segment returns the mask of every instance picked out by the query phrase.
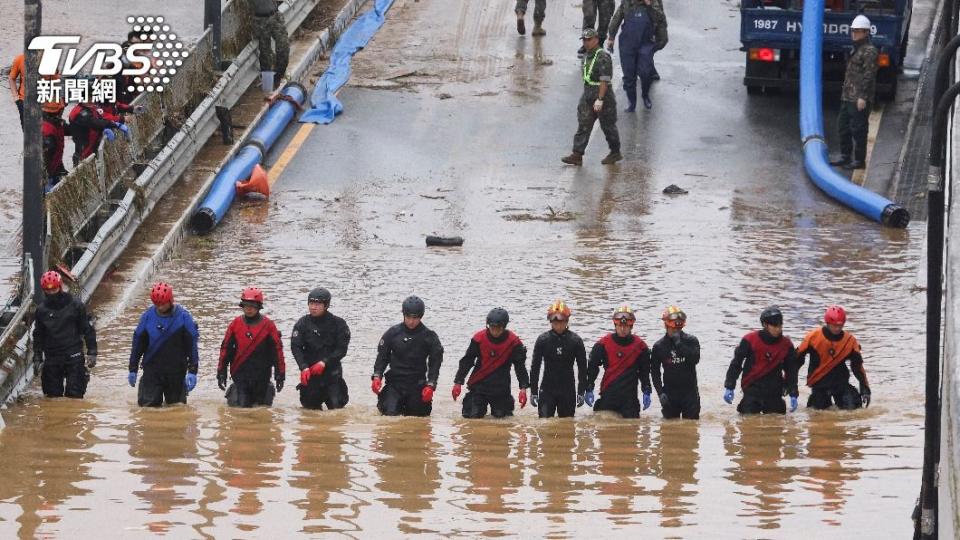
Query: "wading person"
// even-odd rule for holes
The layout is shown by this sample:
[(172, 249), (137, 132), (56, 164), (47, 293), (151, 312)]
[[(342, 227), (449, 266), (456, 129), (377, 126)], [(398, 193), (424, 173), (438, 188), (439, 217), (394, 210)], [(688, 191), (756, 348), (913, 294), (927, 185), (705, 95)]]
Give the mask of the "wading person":
[[(825, 409), (830, 407), (832, 401), (839, 409), (855, 409), (870, 406), (871, 392), (863, 364), (860, 345), (853, 335), (843, 330), (846, 320), (846, 314), (844, 308), (835, 304), (827, 308), (824, 317), (824, 325), (811, 331), (807, 334), (797, 350), (798, 364), (802, 365), (806, 355), (810, 356), (807, 379), (807, 384), (812, 390), (807, 406), (816, 409)], [(851, 371), (859, 383), (859, 391), (848, 383)], [(850, 365), (849, 370), (845, 362), (849, 360)]]
[(418, 296), (410, 296), (402, 302), (403, 322), (393, 326), (384, 333), (379, 343), (371, 384), (372, 391), (378, 395), (378, 410), (385, 416), (429, 416), (432, 411), (432, 402), (443, 358), (443, 347), (437, 334), (421, 323), (426, 309), (424, 303)]
[[(547, 316), (551, 329), (539, 336), (535, 344), (532, 357), (531, 378), (531, 402), (538, 410), (539, 417), (574, 417), (575, 408), (583, 405), (587, 374), (585, 346), (581, 338), (568, 327), (571, 310), (561, 299), (548, 306)], [(541, 365), (544, 371), (542, 382), (540, 378)], [(574, 364), (577, 370), (576, 379), (574, 375)]]
[(267, 93), (272, 92), (285, 75), (289, 59), (289, 41), (285, 25), (276, 0), (249, 0), (253, 10), (253, 29), (258, 43), (262, 90)]
[[(603, 43), (606, 38), (609, 24), (613, 15), (615, 6), (615, 0), (583, 0), (582, 5), (583, 19), (582, 26), (582, 30), (589, 28), (595, 29), (598, 34), (600, 43)], [(581, 46), (577, 53), (581, 55), (585, 54), (586, 50), (585, 46)]]
[[(532, 33), (534, 37), (544, 36), (546, 33), (542, 25), (545, 15), (546, 0), (535, 0), (535, 5), (533, 18), (534, 22), (534, 27)], [(524, 19), (528, 4), (528, 0), (517, 0), (515, 8), (517, 30), (520, 35), (524, 35), (526, 31), (525, 23)]]
[(878, 50), (870, 41), (871, 23), (867, 17), (858, 14), (850, 25), (850, 32), (853, 43), (853, 49), (848, 60), (842, 89), (841, 104), (837, 122), (840, 145), (840, 156), (831, 161), (832, 166), (842, 166), (847, 170), (861, 169), (865, 167), (869, 114), (875, 96)]
[(696, 368), (700, 358), (700, 345), (696, 337), (683, 331), (688, 317), (678, 306), (669, 306), (661, 316), (667, 334), (655, 343), (652, 350), (651, 371), (653, 385), (660, 399), (663, 417), (670, 418), (699, 419), (700, 405)]
[(795, 411), (798, 405), (798, 390), (797, 386), (798, 368), (795, 348), (790, 339), (783, 335), (783, 315), (779, 308), (772, 306), (763, 310), (760, 316), (761, 329), (747, 334), (743, 337), (735, 350), (734, 355), (726, 374), (724, 399), (729, 405), (733, 402), (736, 384), (742, 373), (741, 386), (743, 396), (736, 409), (742, 414), (752, 414), (767, 413), (786, 414), (786, 405), (783, 400), (784, 390), (790, 397), (790, 412)]
[[(504, 309), (499, 307), (491, 310), (486, 317), (486, 328), (475, 333), (464, 356), (460, 361), (458, 370), (455, 376), (452, 397), (456, 401), (462, 392), (462, 386), (466, 381), (468, 391), (463, 400), (462, 411), (463, 418), (483, 418), (487, 413), (488, 406), (492, 417), (501, 418), (513, 415), (515, 403), (511, 391), (510, 369), (512, 365), (518, 381), (519, 389), (517, 400), (522, 408), (526, 405), (529, 376), (525, 365), (526, 349), (518, 336), (506, 328), (509, 321), (509, 313)], [(465, 378), (472, 371), (470, 378)]]
[[(259, 405), (272, 405), (275, 394), (283, 389), (285, 378), (285, 364), (281, 336), (273, 321), (261, 314), (264, 297), (260, 288), (248, 287), (242, 291), (240, 304), (243, 314), (235, 318), (228, 327), (221, 345), (217, 373), (218, 384), (221, 390), (225, 390), (229, 406), (247, 408)], [(232, 384), (227, 389), (228, 373), (232, 379)], [(269, 379), (273, 370), (274, 384)]]
[(613, 64), (609, 54), (600, 47), (598, 33), (593, 29), (585, 29), (581, 37), (586, 51), (583, 61), (582, 77), (584, 82), (583, 91), (577, 110), (578, 129), (574, 137), (573, 149), (571, 154), (560, 159), (563, 163), (580, 166), (595, 123), (599, 120), (611, 152), (600, 162), (606, 165), (615, 163), (623, 159), (620, 150), (620, 140), (616, 124), (617, 114), (614, 93), (610, 88), (613, 72)]
[(645, 108), (651, 109), (653, 105), (649, 93), (655, 71), (653, 61), (654, 53), (666, 45), (666, 20), (662, 10), (651, 0), (622, 0), (612, 18), (607, 46), (611, 51), (616, 36), (622, 25), (622, 31), (620, 35), (619, 51), (623, 73), (623, 86), (629, 102), (626, 112), (635, 112), (637, 100), (637, 78), (640, 80), (642, 97)]
[(131, 387), (136, 386), (139, 367), (143, 366), (143, 376), (139, 383), (138, 402), (140, 406), (159, 407), (165, 404), (186, 403), (187, 395), (196, 386), (199, 359), (198, 348), (199, 333), (197, 325), (188, 310), (181, 305), (174, 303), (174, 291), (168, 283), (158, 282), (151, 288), (150, 297), (153, 305), (142, 314), (133, 335), (128, 374), (128, 382)]
[[(48, 271), (41, 276), (40, 285), (45, 297), (36, 310), (33, 332), (34, 370), (40, 371), (43, 394), (48, 397), (58, 397), (83, 398), (89, 379), (89, 372), (96, 364), (97, 348), (96, 333), (86, 308), (81, 300), (62, 290), (62, 278), (57, 271)], [(84, 356), (84, 344), (86, 348), (86, 362)]]
[(351, 336), (347, 323), (341, 318), (329, 312), (331, 293), (326, 288), (315, 288), (308, 293), (308, 314), (300, 318), (293, 328), (290, 341), (291, 350), (300, 370), (300, 382), (298, 386), (302, 406), (309, 409), (321, 409), (325, 405), (330, 410), (343, 408), (349, 401), (348, 388), (343, 378), (342, 359), (346, 356)]
[[(641, 405), (638, 399), (638, 385), (642, 387), (643, 399), (642, 409), (646, 410), (651, 404), (651, 390), (649, 375), (651, 352), (643, 339), (633, 334), (635, 319), (634, 311), (627, 305), (621, 305), (614, 312), (612, 317), (615, 331), (602, 337), (591, 350), (587, 372), (587, 391), (585, 395), (585, 403), (596, 411), (615, 411), (624, 418), (639, 418)], [(595, 402), (593, 388), (601, 367), (605, 370), (600, 385), (600, 399)]]

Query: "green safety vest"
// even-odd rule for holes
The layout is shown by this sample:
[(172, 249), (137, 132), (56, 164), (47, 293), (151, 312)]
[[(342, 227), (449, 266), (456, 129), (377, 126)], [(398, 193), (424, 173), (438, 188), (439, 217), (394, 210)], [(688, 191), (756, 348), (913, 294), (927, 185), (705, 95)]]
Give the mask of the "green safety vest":
[(598, 57), (603, 51), (602, 47), (598, 47), (590, 61), (584, 63), (583, 79), (586, 84), (592, 86), (599, 86), (601, 82), (596, 82), (592, 81), (591, 77), (593, 68)]

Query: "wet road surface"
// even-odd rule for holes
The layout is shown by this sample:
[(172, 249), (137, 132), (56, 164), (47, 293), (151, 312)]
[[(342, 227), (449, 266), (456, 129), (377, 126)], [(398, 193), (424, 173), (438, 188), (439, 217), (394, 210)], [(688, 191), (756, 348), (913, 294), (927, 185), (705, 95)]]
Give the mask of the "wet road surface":
[[(580, 6), (550, 4), (544, 39), (516, 36), (509, 3), (399, 0), (380, 34), (355, 60), (353, 85), (340, 94), (347, 110), (333, 125), (317, 127), (280, 177), (270, 202), (236, 205), (214, 235), (189, 238), (157, 276), (174, 284), (178, 301), (191, 309), (201, 328), (201, 379), (187, 407), (141, 412), (125, 379), (129, 339), (147, 297), (113, 315), (110, 304), (98, 304), (101, 358), (85, 402), (43, 401), (35, 388), (23, 404), (4, 413), (0, 493), (0, 535), (53, 536), (109, 525), (120, 536), (288, 537), (298, 534), (366, 537), (424, 532), (434, 536), (610, 536), (774, 538), (908, 535), (921, 464), (923, 301), (915, 287), (922, 230), (887, 231), (832, 203), (805, 179), (798, 149), (795, 97), (748, 98), (743, 88), (737, 12), (732, 2), (667, 3), (671, 42), (656, 58), (663, 80), (653, 87), (654, 111), (619, 116), (626, 160), (614, 167), (601, 166), (606, 144), (596, 129), (581, 170), (559, 164), (569, 151), (581, 85), (576, 57)], [(573, 307), (572, 327), (590, 345), (609, 330), (609, 314), (624, 301), (638, 310), (637, 332), (652, 343), (662, 334), (658, 314), (669, 303), (684, 306), (704, 352), (698, 371), (704, 412), (698, 423), (661, 420), (657, 402), (637, 420), (620, 420), (581, 408), (576, 419), (540, 421), (529, 407), (510, 420), (463, 421), (449, 393), (457, 362), (491, 306), (507, 307), (513, 329), (530, 345), (547, 326), (543, 310), (557, 296)], [(352, 397), (347, 409), (331, 413), (301, 410), (294, 390), (295, 364), (288, 357), (288, 383), (271, 410), (229, 411), (215, 383), (216, 352), (241, 288), (252, 283), (266, 290), (266, 310), (287, 337), (311, 287), (328, 286), (334, 295), (331, 311), (347, 319), (353, 336), (344, 369)], [(862, 342), (875, 402), (869, 409), (848, 413), (799, 411), (786, 417), (742, 419), (721, 399), (724, 373), (740, 336), (754, 327), (761, 308), (778, 303), (786, 315), (785, 332), (797, 342), (834, 301), (848, 307), (850, 329)], [(432, 419), (380, 418), (368, 385), (378, 338), (400, 318), (400, 301), (413, 292), (427, 301), (425, 324), (437, 331), (447, 349)], [(426, 249), (422, 237), (433, 233), (462, 235), (462, 249)], [(683, 197), (660, 194), (671, 183), (691, 191)]]

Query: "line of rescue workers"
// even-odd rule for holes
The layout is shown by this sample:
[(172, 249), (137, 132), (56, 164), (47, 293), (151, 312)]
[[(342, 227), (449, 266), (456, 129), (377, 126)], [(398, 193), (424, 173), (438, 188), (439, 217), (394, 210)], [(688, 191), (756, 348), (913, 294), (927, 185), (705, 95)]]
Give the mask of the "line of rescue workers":
[[(614, 331), (600, 338), (587, 355), (583, 340), (569, 328), (571, 309), (559, 299), (546, 309), (550, 328), (536, 339), (529, 374), (526, 367), (527, 350), (521, 339), (508, 328), (509, 312), (497, 306), (487, 314), (486, 327), (474, 334), (455, 374), (451, 395), (456, 401), (468, 386), (461, 405), (464, 418), (505, 417), (513, 414), (517, 401), (523, 409), (529, 399), (541, 417), (571, 417), (582, 404), (635, 419), (652, 404), (652, 391), (656, 391), (664, 418), (699, 418), (700, 398), (696, 367), (700, 358), (699, 340), (684, 330), (688, 315), (675, 305), (661, 313), (666, 334), (650, 346), (632, 331), (636, 316), (628, 305), (620, 305), (612, 315)], [(737, 410), (744, 414), (787, 412), (784, 396), (789, 396), (791, 412), (798, 408), (798, 373), (809, 355), (807, 384), (811, 389), (807, 407), (852, 409), (869, 406), (871, 395), (858, 340), (843, 329), (847, 313), (838, 305), (826, 309), (823, 326), (810, 330), (797, 349), (783, 333), (783, 315), (777, 307), (767, 307), (760, 315), (761, 328), (742, 337), (725, 376), (723, 400), (732, 404), (738, 378), (743, 392)], [(158, 281), (149, 292), (153, 304), (142, 315), (132, 337), (128, 378), (130, 386), (137, 386), (139, 371), (138, 404), (151, 407), (184, 402), (197, 383), (199, 360), (199, 329), (187, 308), (175, 302), (172, 286)], [(380, 339), (371, 377), (371, 390), (378, 395), (378, 410), (384, 415), (430, 416), (444, 352), (439, 336), (422, 323), (426, 304), (412, 295), (402, 302), (403, 322), (390, 327)], [(45, 298), (37, 310), (33, 334), (34, 360), (45, 396), (83, 398), (97, 355), (96, 331), (82, 301), (65, 291), (59, 272), (49, 270), (40, 279)], [(264, 298), (262, 290), (251, 286), (242, 291), (239, 305), (243, 312), (229, 324), (219, 350), (217, 381), (229, 405), (238, 407), (269, 406), (285, 385), (286, 371), (281, 334), (272, 320), (261, 314)], [(311, 409), (340, 409), (350, 401), (342, 365), (352, 336), (346, 321), (330, 312), (331, 293), (317, 287), (308, 294), (308, 313), (295, 322), (289, 344), (300, 372), (297, 388), (302, 406)], [(519, 389), (514, 400), (510, 369), (515, 373)], [(859, 383), (859, 390), (849, 383), (851, 371)], [(597, 397), (594, 389), (602, 370)]]

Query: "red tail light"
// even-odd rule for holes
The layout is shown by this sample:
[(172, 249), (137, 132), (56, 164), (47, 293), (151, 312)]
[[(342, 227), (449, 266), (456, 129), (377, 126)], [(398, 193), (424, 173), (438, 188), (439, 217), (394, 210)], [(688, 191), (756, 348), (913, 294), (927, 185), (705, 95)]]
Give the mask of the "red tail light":
[(751, 48), (749, 51), (749, 59), (752, 60), (766, 62), (776, 62), (780, 60), (780, 50), (771, 48)]

